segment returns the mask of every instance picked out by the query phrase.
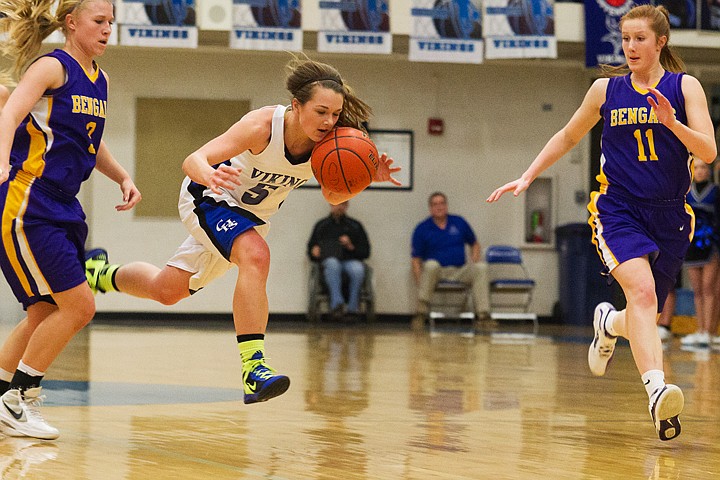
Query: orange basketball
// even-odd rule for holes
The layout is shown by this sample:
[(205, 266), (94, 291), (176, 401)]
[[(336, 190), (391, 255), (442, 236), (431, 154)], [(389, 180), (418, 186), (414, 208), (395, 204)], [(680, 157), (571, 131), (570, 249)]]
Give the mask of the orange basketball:
[(376, 146), (365, 132), (351, 127), (337, 127), (330, 132), (314, 147), (311, 157), (311, 163), (313, 174), (321, 186), (335, 193), (359, 193), (370, 185), (376, 172), (378, 164), (378, 154)]

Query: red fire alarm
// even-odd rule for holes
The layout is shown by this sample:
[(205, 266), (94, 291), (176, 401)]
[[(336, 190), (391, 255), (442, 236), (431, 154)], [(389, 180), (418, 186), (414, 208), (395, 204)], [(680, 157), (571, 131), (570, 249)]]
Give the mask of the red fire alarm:
[(439, 118), (428, 118), (428, 135), (442, 135), (444, 132), (444, 123), (443, 119)]

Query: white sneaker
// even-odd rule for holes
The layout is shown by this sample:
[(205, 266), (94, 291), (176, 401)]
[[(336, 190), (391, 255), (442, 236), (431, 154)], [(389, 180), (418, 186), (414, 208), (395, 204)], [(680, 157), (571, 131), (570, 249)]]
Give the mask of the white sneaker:
[(42, 404), (44, 397), (40, 395), (42, 387), (36, 387), (27, 390), (22, 393), (18, 390), (9, 390), (0, 397), (0, 427), (5, 435), (16, 437), (30, 437), (49, 440), (59, 438), (59, 431), (44, 420), (38, 409)]
[(687, 335), (681, 339), (681, 345), (686, 346), (708, 346), (710, 341), (710, 337), (708, 332), (698, 332)]
[(671, 330), (667, 327), (663, 325), (658, 325), (657, 328), (658, 334), (662, 342), (663, 341), (664, 342), (671, 339), (672, 338), (672, 334)]
[(720, 346), (720, 335), (716, 335), (718, 336), (712, 336), (711, 339), (711, 343), (715, 346)]
[(659, 438), (664, 441), (673, 439), (681, 433), (681, 427), (678, 415), (682, 412), (684, 404), (684, 397), (680, 388), (672, 384), (666, 384), (652, 395), (650, 401), (649, 410)]
[(596, 306), (594, 313), (594, 318), (593, 323), (595, 334), (594, 339), (590, 346), (588, 354), (588, 362), (591, 372), (597, 376), (601, 376), (605, 374), (607, 366), (613, 355), (617, 337), (608, 334), (605, 327), (610, 316), (615, 314), (616, 310), (613, 305), (607, 302), (602, 302)]

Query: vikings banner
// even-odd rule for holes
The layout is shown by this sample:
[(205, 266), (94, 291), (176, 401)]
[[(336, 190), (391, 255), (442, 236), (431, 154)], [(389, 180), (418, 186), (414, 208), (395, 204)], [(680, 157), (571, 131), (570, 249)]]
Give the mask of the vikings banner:
[(622, 39), (619, 24), (619, 19), (633, 7), (640, 4), (651, 3), (647, 0), (585, 0), (586, 60), (586, 67), (594, 67), (600, 64), (615, 65), (621, 65), (626, 62), (622, 50)]
[(196, 48), (198, 44), (198, 33), (195, 24), (195, 17), (194, 0), (124, 0), (118, 3), (118, 21), (121, 25), (120, 40), (121, 45), (138, 46)]
[(411, 15), (413, 23), (409, 49), (409, 60), (416, 61), (459, 63), (483, 63), (482, 19), (479, 0), (413, 0), (412, 4)]
[(231, 32), (230, 47), (238, 49), (257, 50), (302, 51), (303, 33), (301, 26), (301, 5), (300, 0), (233, 0), (233, 28)]
[(511, 58), (557, 58), (557, 43), (554, 30), (553, 0), (485, 0), (485, 13), (483, 23), (483, 28), (485, 40), (485, 55), (488, 59)]
[(319, 4), (321, 20), (321, 26), (318, 32), (318, 52), (325, 52), (392, 54), (392, 35), (390, 31), (390, 21), (388, 4), (386, 0), (321, 0)]

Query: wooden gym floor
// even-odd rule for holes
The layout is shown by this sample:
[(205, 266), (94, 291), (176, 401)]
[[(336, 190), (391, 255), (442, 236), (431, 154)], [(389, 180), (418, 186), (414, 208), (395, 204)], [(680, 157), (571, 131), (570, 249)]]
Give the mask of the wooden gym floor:
[[(240, 361), (230, 323), (144, 322), (139, 317), (136, 323), (97, 322), (78, 335), (49, 372), (44, 383), (47, 399), (42, 411), (47, 420), (62, 431), (59, 440), (48, 442), (0, 437), (0, 479), (214, 479), (369, 479), (544, 479), (720, 479), (720, 352), (682, 351), (677, 338), (665, 353), (667, 378), (682, 387), (686, 398), (682, 436), (670, 442), (658, 441), (647, 410), (647, 399), (626, 343), (620, 344), (606, 378), (592, 378), (585, 362), (592, 328), (542, 326), (538, 337), (522, 336), (524, 325), (502, 325), (469, 337), (450, 324), (437, 334), (409, 329), (406, 325), (344, 326), (271, 322), (266, 343), (271, 365), (292, 378), (288, 393), (263, 404), (243, 405), (240, 378)], [(0, 323), (2, 340), (13, 325)], [(510, 329), (521, 335), (504, 335)]]

